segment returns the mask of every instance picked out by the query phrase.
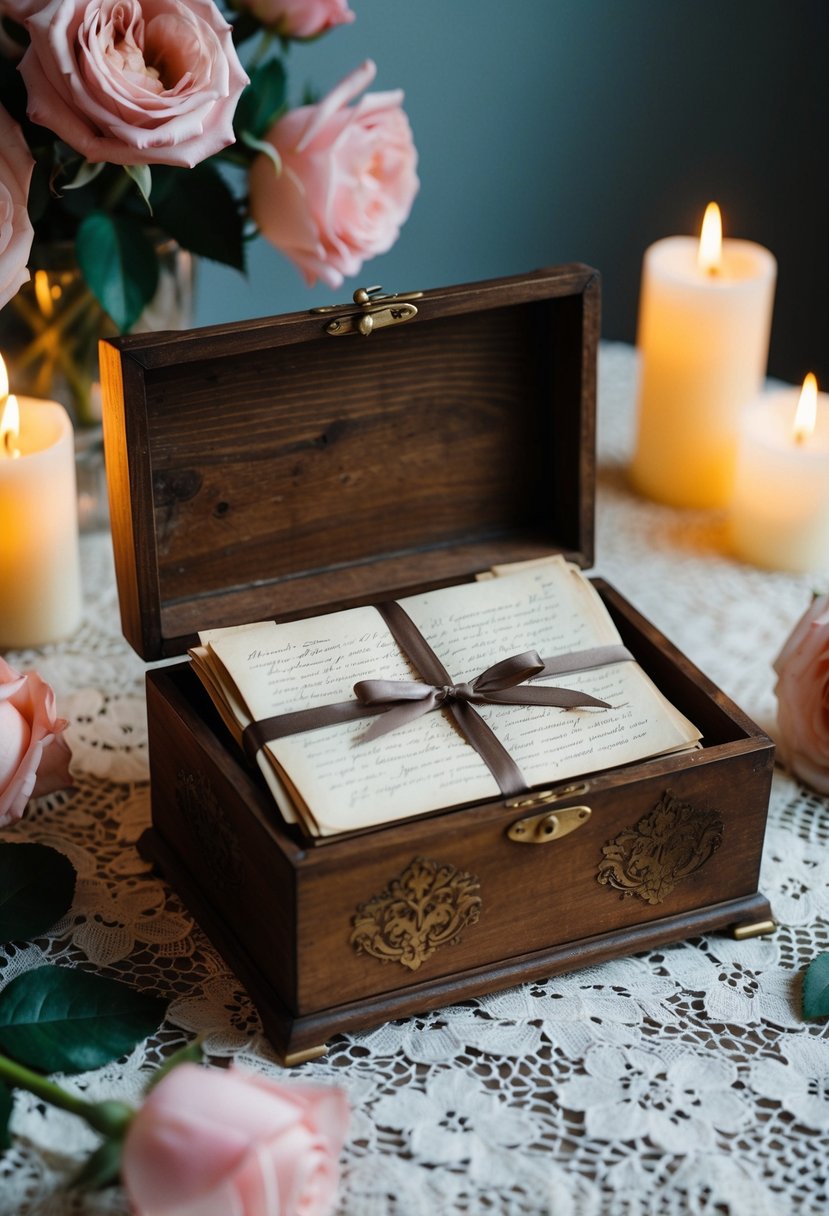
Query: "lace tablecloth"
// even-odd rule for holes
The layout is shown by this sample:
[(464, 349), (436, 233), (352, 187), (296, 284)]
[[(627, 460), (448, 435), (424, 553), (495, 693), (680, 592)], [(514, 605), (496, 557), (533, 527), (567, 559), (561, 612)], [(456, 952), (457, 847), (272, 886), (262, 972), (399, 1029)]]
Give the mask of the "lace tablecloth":
[[(488, 1213), (504, 1216), (677, 1216), (687, 1213), (765, 1216), (826, 1213), (829, 1148), (829, 1028), (826, 1022), (805, 1023), (798, 1012), (802, 969), (816, 953), (829, 949), (829, 804), (777, 772), (761, 883), (781, 926), (774, 937), (738, 943), (714, 934), (331, 1041), (327, 1057), (302, 1066), (297, 1075), (346, 1087), (353, 1111), (338, 1210), (342, 1216), (423, 1216)], [(168, 1018), (158, 1034), (114, 1066), (66, 1081), (87, 1094), (137, 1100), (150, 1068), (175, 1047), (199, 1033), (212, 1060), (226, 1058), (273, 1075), (280, 1073), (246, 993), (168, 888), (150, 872), (133, 847), (149, 816), (142, 664), (121, 639), (108, 536), (83, 537), (86, 622), (70, 643), (7, 656), (15, 666), (35, 666), (55, 686), (61, 712), (70, 719), (77, 790), (40, 801), (5, 838), (49, 843), (69, 855), (80, 875), (73, 909), (46, 937), (0, 954), (3, 982), (45, 960), (97, 969), (170, 999)], [(681, 512), (637, 499), (625, 485), (625, 464), (632, 437), (635, 356), (627, 346), (604, 346), (601, 356), (597, 572), (607, 577), (750, 714), (773, 733), (772, 659), (808, 601), (814, 579), (756, 571), (727, 557), (721, 517)], [(118, 1189), (79, 1199), (58, 1190), (70, 1165), (96, 1143), (77, 1121), (19, 1094), (14, 1115), (15, 1148), (0, 1159), (0, 1214), (127, 1213), (124, 1194)]]

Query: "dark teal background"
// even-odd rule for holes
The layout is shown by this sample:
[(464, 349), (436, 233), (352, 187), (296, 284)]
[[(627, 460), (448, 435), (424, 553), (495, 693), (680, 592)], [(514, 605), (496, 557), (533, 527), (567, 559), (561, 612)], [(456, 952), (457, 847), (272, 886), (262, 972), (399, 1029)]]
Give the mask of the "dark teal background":
[(829, 389), (829, 172), (827, 162), (829, 135), (829, 0), (429, 0), (351, 0), (358, 20), (309, 45), (293, 45), (287, 58), (293, 105), (307, 83), (322, 94), (366, 56), (378, 62), (375, 90), (402, 87), (419, 154), (420, 193), (397, 245), (335, 294), (323, 286), (308, 290), (295, 268), (260, 239), (251, 245), (249, 278), (203, 263), (197, 295), (197, 324), (283, 312), (349, 299), (355, 286), (379, 281), (388, 290), (415, 289), (530, 270), (541, 265), (579, 259), (600, 269), (604, 280), (604, 336), (633, 341), (642, 253), (659, 236), (696, 232), (708, 199), (720, 202), (727, 234), (755, 240), (770, 248), (780, 263), (769, 370), (794, 383), (812, 367)]

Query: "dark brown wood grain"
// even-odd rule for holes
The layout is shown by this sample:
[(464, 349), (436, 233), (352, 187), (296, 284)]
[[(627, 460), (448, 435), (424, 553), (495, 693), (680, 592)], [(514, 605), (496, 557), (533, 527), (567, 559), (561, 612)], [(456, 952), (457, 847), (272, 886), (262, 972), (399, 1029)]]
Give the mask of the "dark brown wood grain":
[[(327, 337), (323, 318), (306, 313), (179, 333), (130, 336), (101, 345), (105, 433), (115, 556), (124, 632), (138, 652), (149, 659), (181, 651), (200, 628), (324, 612), (468, 580), (491, 565), (561, 551), (587, 567), (593, 559), (596, 360), (599, 325), (599, 277), (587, 267), (569, 265), (524, 276), (427, 291), (414, 321), (364, 337)], [(757, 887), (773, 761), (771, 740), (609, 585), (596, 583), (623, 639), (661, 690), (703, 733), (702, 749), (588, 775), (554, 806), (589, 805), (590, 820), (562, 839), (535, 846), (512, 842), (506, 831), (526, 813), (500, 799), (312, 843), (283, 822), (257, 769), (247, 765), (187, 662), (151, 670), (147, 681), (153, 826), (142, 841), (250, 991), (276, 1048), (287, 1056), (316, 1046), (330, 1035), (694, 934), (770, 916)], [(349, 939), (359, 907), (381, 893), (419, 856), (474, 876), (480, 891), (480, 916), (413, 970), (357, 952)], [(653, 902), (598, 879), (608, 842), (631, 832), (668, 797), (689, 808), (692, 823), (716, 819), (722, 839), (705, 861)]]
[(562, 551), (586, 566), (592, 561), (594, 488), (595, 360), (599, 316), (598, 277), (586, 268), (567, 267), (528, 276), (425, 293), (414, 321), (364, 337), (330, 337), (324, 330), (326, 318), (304, 314), (177, 335), (127, 337), (102, 344), (105, 423), (115, 554), (125, 634), (145, 659), (182, 650), (198, 628), (271, 617), (282, 619), (469, 579), (490, 564)]
[[(530, 978), (770, 914), (757, 888), (773, 760), (772, 743), (751, 721), (612, 588), (597, 584), (625, 639), (678, 709), (692, 716), (705, 735), (703, 749), (588, 775), (582, 791), (561, 799), (556, 808), (589, 804), (592, 814), (586, 825), (550, 845), (520, 845), (508, 839), (505, 831), (524, 814), (497, 800), (311, 845), (282, 823), (258, 774), (248, 770), (186, 663), (148, 674), (153, 786), (153, 832), (146, 845), (251, 990), (281, 1052), (301, 1051), (319, 1037)], [(475, 875), (481, 886), (481, 919), (412, 972), (355, 952), (348, 939), (358, 907), (382, 891), (419, 855)], [(648, 815), (667, 792), (703, 816), (714, 813), (723, 825), (722, 844), (699, 870), (682, 879), (657, 905), (597, 881), (604, 845)], [(242, 861), (233, 885), (218, 888), (211, 874), (210, 848), (196, 838), (174, 795), (181, 772), (201, 773), (219, 794), (225, 829)]]

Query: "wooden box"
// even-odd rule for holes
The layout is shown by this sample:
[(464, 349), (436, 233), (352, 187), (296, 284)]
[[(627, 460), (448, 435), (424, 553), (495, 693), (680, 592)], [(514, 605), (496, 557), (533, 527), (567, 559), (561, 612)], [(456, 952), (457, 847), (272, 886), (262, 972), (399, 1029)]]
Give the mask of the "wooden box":
[[(200, 628), (322, 612), (467, 580), (492, 565), (558, 551), (587, 568), (592, 562), (596, 351), (599, 325), (599, 279), (591, 269), (575, 264), (519, 277), (189, 332), (129, 336), (101, 345), (105, 435), (114, 544), (124, 633), (145, 660), (181, 653)], [(598, 584), (623, 640), (663, 691), (704, 733), (703, 749), (594, 774), (539, 795), (493, 801), (314, 845), (283, 823), (260, 778), (230, 738), (186, 661), (149, 671), (148, 691), (153, 827), (142, 842), (252, 994), (272, 1042), (288, 1062), (315, 1055), (330, 1035), (708, 930), (729, 927), (747, 935), (772, 929), (769, 906), (757, 888), (773, 758), (770, 740), (612, 588)]]

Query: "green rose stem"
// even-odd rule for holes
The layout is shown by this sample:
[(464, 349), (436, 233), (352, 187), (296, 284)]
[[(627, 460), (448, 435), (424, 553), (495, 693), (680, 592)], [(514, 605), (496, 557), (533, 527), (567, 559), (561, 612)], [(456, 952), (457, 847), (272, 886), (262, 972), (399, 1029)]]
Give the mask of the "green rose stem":
[(135, 1113), (134, 1109), (127, 1104), (116, 1100), (108, 1100), (92, 1103), (64, 1090), (45, 1077), (5, 1057), (0, 1054), (0, 1079), (11, 1086), (24, 1089), (50, 1104), (82, 1118), (94, 1129), (108, 1138), (121, 1140)]

